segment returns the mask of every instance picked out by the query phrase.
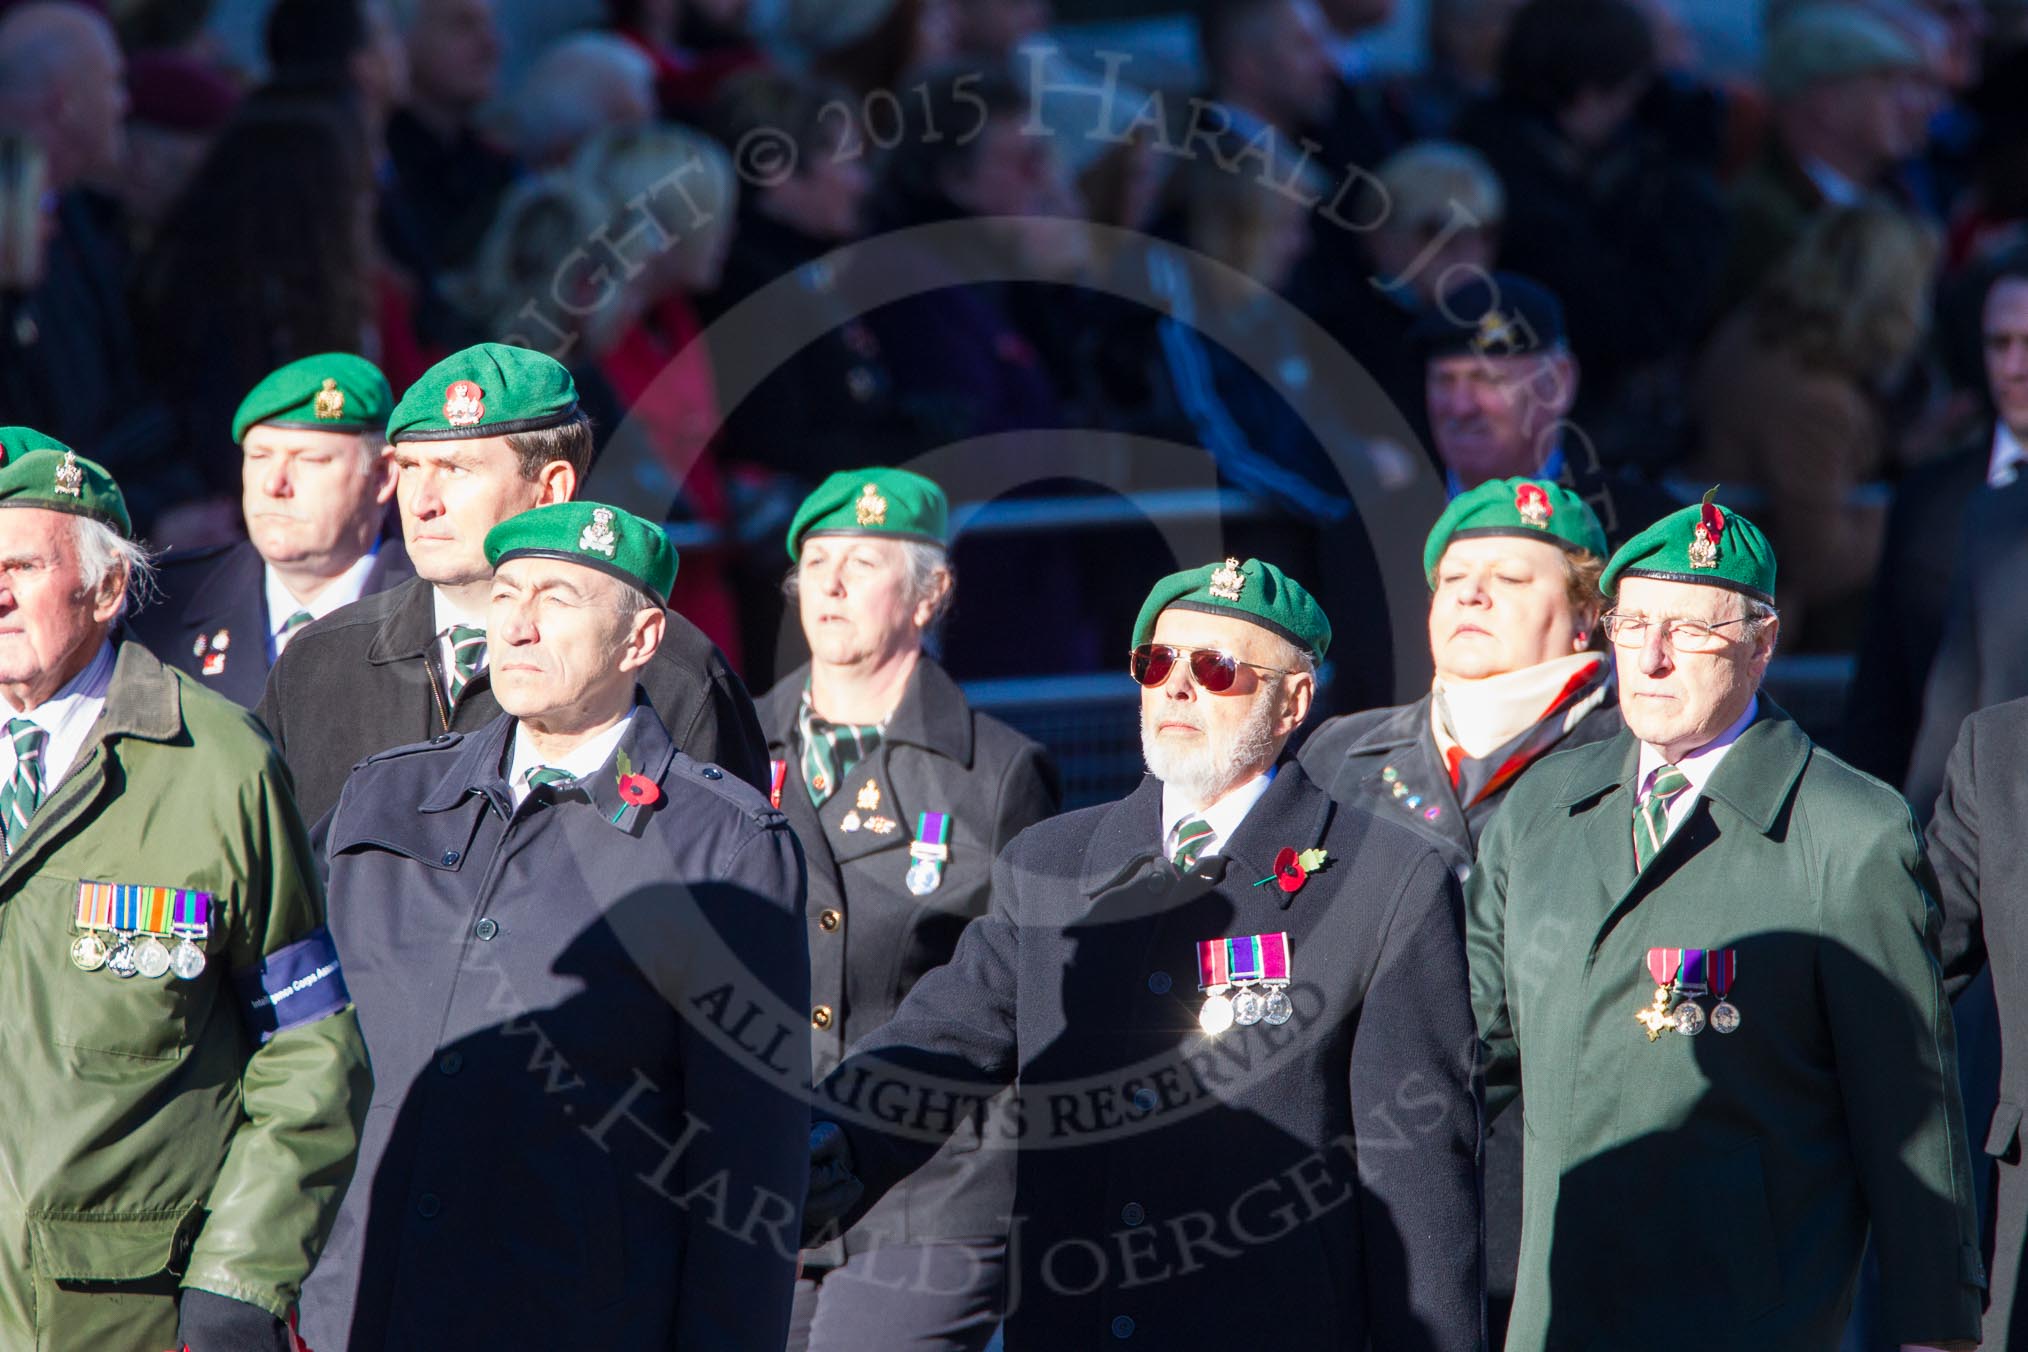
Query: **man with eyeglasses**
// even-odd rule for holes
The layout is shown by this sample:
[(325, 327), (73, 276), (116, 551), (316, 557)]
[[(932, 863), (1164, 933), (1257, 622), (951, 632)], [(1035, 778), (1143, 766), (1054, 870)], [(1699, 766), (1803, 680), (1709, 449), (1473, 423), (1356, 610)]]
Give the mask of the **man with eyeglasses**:
[[(967, 1123), (988, 1150), (1018, 1150), (1007, 1331), (1009, 1349), (1106, 1346), (1472, 1349), (1481, 1343), (1475, 1051), (1453, 874), (1434, 848), (1401, 823), (1335, 804), (1282, 749), (1308, 712), (1331, 628), (1309, 593), (1268, 563), (1228, 559), (1159, 581), (1137, 619), (1130, 669), (1141, 685), (1142, 743), (1151, 774), (1127, 799), (1053, 818), (1024, 831), (999, 855), (988, 912), (968, 927), (949, 963), (921, 977), (888, 1024), (865, 1037), (819, 1088), (805, 1237), (851, 1223)], [(1015, 1111), (991, 1115), (984, 1107), (1011, 1083)]]
[(1523, 1236), (1508, 1350), (1643, 1345), (1671, 1312), (1692, 1312), (1702, 1341), (1732, 1349), (1831, 1350), (1839, 1344), (1869, 1232), (1881, 1267), (1879, 1332), (1905, 1349), (1976, 1348), (1984, 1278), (1971, 1195), (1953, 1033), (1936, 955), (1938, 921), (1920, 838), (1904, 801), (1819, 748), (1758, 689), (1777, 642), (1776, 561), (1763, 533), (1715, 501), (1715, 491), (1623, 545), (1602, 576), (1626, 733), (1549, 759), (1517, 785), (1484, 836), (1466, 908), (1474, 1006), (1489, 1053), (1488, 1104), (1496, 1114), (1525, 1082)]

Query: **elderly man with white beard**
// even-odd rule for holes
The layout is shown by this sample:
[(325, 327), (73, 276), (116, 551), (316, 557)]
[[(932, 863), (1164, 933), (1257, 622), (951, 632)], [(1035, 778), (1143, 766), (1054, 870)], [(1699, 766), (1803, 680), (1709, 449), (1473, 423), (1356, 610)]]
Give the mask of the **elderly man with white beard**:
[[(1456, 882), (1438, 853), (1399, 822), (1335, 803), (1282, 750), (1309, 711), (1331, 628), (1308, 593), (1269, 563), (1226, 559), (1157, 582), (1136, 623), (1130, 669), (1141, 686), (1141, 727), (1150, 776), (1125, 800), (1056, 817), (1023, 831), (998, 858), (988, 913), (968, 926), (949, 964), (923, 976), (887, 1024), (865, 1037), (819, 1088), (805, 1238), (848, 1225), (956, 1135), (975, 1133), (984, 1149), (1018, 1150), (1007, 1331), (1009, 1351), (1130, 1340), (1157, 1347), (1252, 1345), (1309, 1348), (1469, 1349), (1480, 1346), (1478, 1105)], [(1011, 1114), (986, 1110), (1008, 1084), (1017, 1089)]]

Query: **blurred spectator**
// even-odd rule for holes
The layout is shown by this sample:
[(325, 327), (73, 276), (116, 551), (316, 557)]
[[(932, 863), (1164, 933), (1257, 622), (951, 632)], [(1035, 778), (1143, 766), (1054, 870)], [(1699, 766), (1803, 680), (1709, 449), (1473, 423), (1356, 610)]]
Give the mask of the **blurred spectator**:
[(1714, 293), (1714, 316), (1721, 317), (1751, 297), (1760, 280), (1788, 253), (1816, 215), (1831, 206), (1850, 206), (1872, 196), (1890, 196), (1894, 168), (1923, 149), (1931, 100), (1924, 54), (1892, 24), (1853, 5), (1811, 0), (1785, 11), (1769, 34), (1764, 62), (1765, 85), (1774, 104), (1773, 131), (1756, 163), (1732, 186), (1729, 203), (1730, 250)]
[(1566, 309), (1570, 348), (1584, 365), (1585, 393), (1577, 412), (1599, 454), (1611, 462), (1666, 459), (1678, 450), (1664, 419), (1680, 405), (1680, 378), (1723, 247), (1723, 217), (1714, 177), (1704, 166), (1683, 161), (1633, 120), (1655, 74), (1656, 53), (1648, 22), (1629, 0), (1532, 0), (1516, 15), (1502, 57), (1500, 96), (1467, 112), (1458, 137), (1485, 152), (1507, 193), (1507, 213), (1500, 254), (1501, 266), (1537, 278), (1561, 299)]
[[(688, 520), (730, 535), (732, 514), (726, 479), (712, 442), (720, 420), (712, 354), (700, 337), (702, 326), (693, 298), (717, 288), (738, 223), (738, 181), (725, 148), (698, 131), (666, 125), (607, 130), (588, 141), (574, 160), (573, 175), (598, 198), (603, 214), (601, 240), (642, 241), (622, 254), (627, 282), (617, 304), (626, 314), (595, 368), (612, 407), (588, 409), (604, 438), (590, 496), (628, 506), (614, 484), (644, 482), (640, 451), (653, 455), (666, 487), (649, 506), (649, 520)], [(724, 549), (688, 550), (668, 604), (711, 636), (737, 668), (740, 664), (739, 623)], [(611, 435), (623, 422), (634, 434), (621, 444)]]
[(384, 189), (390, 209), (406, 219), (426, 257), (416, 270), (431, 273), (468, 264), (503, 195), (520, 171), (514, 158), (479, 129), (478, 115), (497, 95), (502, 49), (493, 0), (408, 0), (400, 15), (408, 70), (408, 98), (391, 114), (386, 137), (392, 173)]
[(0, 317), (12, 323), (20, 297), (36, 289), (44, 275), (50, 239), (54, 231), (54, 201), (49, 188), (46, 158), (39, 144), (15, 133), (0, 134)]
[(371, 226), (374, 196), (358, 124), (342, 105), (306, 98), (250, 99), (227, 128), (170, 211), (136, 275), (135, 310), (143, 371), (171, 414), (173, 454), (121, 478), (139, 516), (151, 516), (174, 503), (200, 498), (216, 500), (223, 514), (195, 516), (176, 544), (214, 543), (235, 533), (239, 460), (231, 435), (232, 415), (242, 397), (262, 377), (287, 361), (324, 351), (359, 351), (372, 357), (387, 346), (376, 327), (377, 276)]
[(861, 97), (879, 91), (900, 93), (906, 75), (955, 56), (956, 24), (952, 0), (787, 0), (782, 37), (807, 58), (813, 75), (843, 85)]
[(1325, 25), (1327, 50), (1336, 78), (1331, 112), (1320, 128), (1321, 159), (1335, 172), (1353, 166), (1371, 169), (1415, 136), (1409, 92), (1402, 81), (1374, 73), (1364, 46), (1365, 35), (1389, 22), (1395, 11), (1395, 0), (1318, 0)]
[(1052, 0), (953, 0), (955, 25), (953, 44), (957, 52), (977, 60), (1005, 63), (1010, 61), (1025, 42), (1044, 33), (1054, 18)]
[(1702, 477), (1734, 486), (1753, 483), (1767, 495), (1766, 506), (1756, 513), (1783, 560), (1778, 598), (1787, 649), (1848, 650), (1857, 642), (1865, 594), (1880, 559), (1886, 500), (1860, 502), (1855, 490), (1893, 475), (1902, 466), (1880, 406), (1881, 393), (1899, 375), (1924, 336), (1936, 246), (1923, 225), (1890, 206), (1868, 205), (1825, 213), (1765, 281), (1753, 300), (1719, 330), (1704, 353), (1692, 395), (1703, 438), (1697, 466)]
[(144, 248), (240, 101), (238, 89), (210, 63), (179, 53), (151, 52), (135, 55), (128, 67), (129, 106), (126, 167), (120, 181), (120, 199), (127, 225), (138, 246)]
[(630, 42), (606, 32), (582, 32), (570, 35), (548, 48), (525, 74), (513, 102), (517, 150), (522, 160), (541, 169), (564, 165), (584, 141), (605, 128), (638, 126), (655, 118), (654, 64)]
[(1426, 448), (1430, 445), (1423, 356), (1412, 337), (1418, 316), (1448, 290), (1491, 272), (1506, 211), (1504, 192), (1490, 165), (1474, 150), (1452, 143), (1431, 141), (1411, 145), (1385, 160), (1350, 208), (1348, 220), (1378, 223), (1355, 237), (1363, 254), (1359, 273), (1330, 278), (1330, 292), (1315, 307), (1328, 330), (1375, 382)]
[(687, 11), (683, 0), (603, 0), (612, 31), (637, 47), (653, 63), (656, 92), (664, 116), (694, 125), (707, 118), (720, 86), (730, 77), (764, 62), (764, 56), (752, 45), (728, 43), (703, 52), (688, 49), (679, 38), (681, 20)]
[[(1038, 211), (1054, 187), (1050, 142), (1023, 133), (1029, 106), (1024, 90), (1004, 73), (945, 67), (924, 74), (925, 98), (907, 100), (908, 133), (885, 161), (876, 192), (873, 224), (884, 232), (942, 223), (977, 222), (971, 228), (944, 234), (910, 258), (906, 278), (922, 292), (867, 316), (888, 358), (902, 406), (935, 443), (1006, 431), (1058, 426), (1063, 421), (1044, 361), (1008, 314), (1002, 287), (969, 279), (971, 274), (1018, 260), (1022, 236), (1012, 219)], [(984, 116), (978, 135), (929, 137), (926, 128), (967, 126)]]
[(407, 55), (384, 0), (278, 0), (268, 15), (265, 33), (270, 85), (275, 89), (323, 96), (345, 94), (355, 100), (366, 130), (366, 144), (377, 158), (391, 116), (408, 91)]
[(211, 40), (209, 30), (217, 0), (126, 0), (110, 7), (121, 49), (132, 55), (160, 53), (189, 56), (214, 65), (207, 50)]
[(1425, 69), (1409, 81), (1410, 119), (1418, 135), (1437, 138), (1449, 136), (1467, 107), (1497, 91), (1500, 54), (1512, 21), (1524, 0), (1430, 0), (1427, 35), (1429, 55)]
[(1460, 285), (1420, 314), (1412, 339), (1426, 363), (1426, 392), (1434, 446), (1445, 469), (1449, 495), (1454, 497), (1490, 479), (1520, 477), (1556, 479), (1583, 497), (1599, 518), (1614, 548), (1679, 505), (1660, 489), (1628, 471), (1605, 464), (1584, 429), (1569, 419), (1581, 391), (1581, 368), (1569, 345), (1563, 307), (1555, 294), (1531, 278), (1504, 272)]
[(9, 421), (30, 425), (105, 463), (124, 478), (127, 459), (147, 452), (145, 438), (120, 422), (139, 412), (131, 333), (123, 291), (124, 259), (116, 213), (89, 185), (117, 182), (124, 154), (125, 90), (121, 55), (105, 17), (85, 4), (46, 1), (15, 6), (0, 17), (0, 132), (20, 135), (39, 149), (45, 188), (32, 207), (17, 197), (11, 211), (42, 213), (53, 227), (36, 286), (9, 292), (0, 347), (0, 400)]
[(1313, 0), (1211, 0), (1201, 20), (1200, 42), (1213, 96), (1234, 118), (1234, 134), (1244, 143), (1264, 125), (1282, 134), (1292, 152), (1297, 137), (1323, 127), (1331, 117), (1338, 91), (1322, 15)]
[[(1848, 731), (1841, 754), (1860, 768), (1896, 785), (1908, 778), (1928, 678), (1942, 640), (1945, 618), (1952, 608), (1954, 568), (1959, 565), (1971, 502), (2013, 489), (2028, 458), (2021, 448), (2028, 443), (2028, 252), (2016, 251), (1977, 269), (1978, 308), (1970, 325), (1981, 349), (1987, 413), (1972, 433), (1948, 454), (1916, 468), (1897, 485), (1843, 725)], [(1928, 799), (1916, 804), (1926, 814)]]

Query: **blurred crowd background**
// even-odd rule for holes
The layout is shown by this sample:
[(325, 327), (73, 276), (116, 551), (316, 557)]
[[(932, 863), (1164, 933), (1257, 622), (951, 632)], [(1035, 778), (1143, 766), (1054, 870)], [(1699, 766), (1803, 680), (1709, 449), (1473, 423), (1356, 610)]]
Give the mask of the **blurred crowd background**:
[(0, 4), (0, 422), (34, 425), (111, 467), (155, 547), (212, 544), (241, 532), (232, 408), (275, 365), (320, 350), (363, 352), (401, 389), (443, 353), (484, 338), (542, 347), (571, 366), (603, 442), (593, 493), (666, 518), (684, 556), (675, 599), (760, 691), (796, 658), (779, 599), (787, 508), (833, 469), (911, 463), (951, 488), (964, 588), (942, 655), (980, 701), (1050, 735), (1080, 800), (1111, 749), (1137, 764), (1131, 721), (1096, 732), (1094, 701), (1133, 699), (1117, 672), (1137, 598), (1184, 553), (1261, 555), (1314, 583), (1340, 627), (1327, 707), (1386, 705), (1427, 687), (1419, 549), (1470, 444), (1501, 430), (1485, 397), (1432, 382), (1414, 334), (1450, 286), (1494, 268), (1534, 279), (1559, 298), (1572, 375), (1554, 410), (1625, 535), (1715, 482), (1773, 534), (1782, 559), (1783, 660), (1772, 685), (1816, 734), (1897, 784), (1908, 776), (1936, 652), (2001, 544), (1971, 547), (1967, 513), (2012, 486), (2028, 417), (2028, 0), (719, 0), (19, 0)]

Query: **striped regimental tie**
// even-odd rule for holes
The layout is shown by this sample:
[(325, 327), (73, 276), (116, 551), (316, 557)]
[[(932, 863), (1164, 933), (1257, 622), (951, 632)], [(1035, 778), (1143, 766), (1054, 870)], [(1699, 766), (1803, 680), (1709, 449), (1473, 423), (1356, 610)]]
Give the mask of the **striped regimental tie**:
[(576, 776), (566, 771), (547, 766), (535, 766), (524, 773), (524, 781), (531, 791), (552, 787), (560, 791), (574, 786), (577, 780)]
[(1215, 835), (1215, 829), (1202, 818), (1193, 817), (1181, 821), (1172, 831), (1173, 842), (1170, 854), (1171, 861), (1180, 872), (1190, 872)]
[(13, 776), (5, 786), (0, 788), (0, 826), (9, 842), (18, 841), (25, 834), (29, 822), (43, 801), (47, 790), (44, 755), (50, 734), (33, 721), (23, 718), (15, 718), (8, 721), (5, 729), (16, 753), (16, 765)]
[(298, 609), (286, 618), (276, 637), (275, 645), (277, 654), (284, 650), (289, 643), (302, 628), (311, 623), (314, 617), (307, 609)]
[(1672, 765), (1665, 763), (1655, 772), (1647, 798), (1635, 808), (1633, 823), (1633, 834), (1637, 871), (1644, 871), (1669, 835), (1668, 812), (1671, 803), (1689, 788), (1689, 781), (1681, 771)]
[(449, 696), (453, 706), (485, 664), (487, 651), (486, 631), (482, 628), (454, 624), (449, 630), (452, 652), (453, 667), (449, 680)]

